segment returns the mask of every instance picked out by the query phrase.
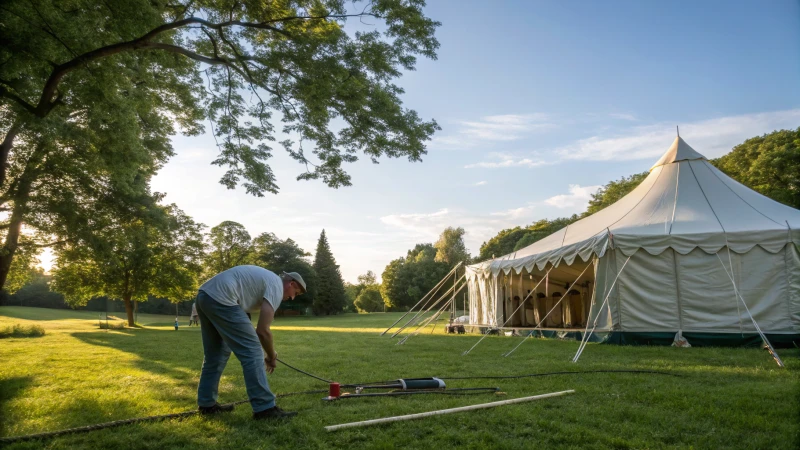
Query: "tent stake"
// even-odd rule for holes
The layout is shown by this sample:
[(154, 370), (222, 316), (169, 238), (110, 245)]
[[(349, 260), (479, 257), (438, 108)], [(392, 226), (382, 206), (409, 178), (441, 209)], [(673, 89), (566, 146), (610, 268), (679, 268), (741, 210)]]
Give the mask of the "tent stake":
[(366, 426), (385, 423), (409, 420), (437, 415), (448, 414), (458, 412), (482, 409), (505, 405), (531, 401), (570, 394), (574, 393), (574, 390), (563, 391), (550, 393), (527, 397), (467, 406), (407, 415), (390, 417), (328, 426), (324, 427), (328, 431), (333, 431), (341, 429)]

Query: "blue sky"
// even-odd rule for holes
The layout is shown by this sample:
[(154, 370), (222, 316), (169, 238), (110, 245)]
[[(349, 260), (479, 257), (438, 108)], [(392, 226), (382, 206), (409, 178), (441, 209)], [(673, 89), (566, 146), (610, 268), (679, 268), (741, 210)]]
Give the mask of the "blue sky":
[(404, 103), (425, 118), (435, 118), (441, 126), (422, 163), (383, 159), (378, 166), (366, 160), (348, 166), (355, 186), (334, 190), (318, 182), (295, 181), (302, 168), (276, 147), (271, 161), (282, 193), (259, 198), (248, 196), (243, 189), (227, 190), (217, 183), (224, 169), (209, 165), (217, 153), (211, 136), (173, 139), (177, 154), (156, 177), (153, 186), (198, 221), (212, 227), (225, 219), (242, 223), (253, 236), (266, 231), (294, 240), (313, 253), (320, 231), (325, 228), (345, 280), (353, 282), (368, 269), (380, 275), (387, 263), (420, 242), (433, 242), (446, 226), (464, 226), (469, 250), (476, 255), (481, 243), (502, 229), (584, 211), (589, 194), (608, 181), (647, 170), (672, 142), (677, 124), (686, 142), (708, 157), (721, 156), (746, 138), (779, 129), (800, 127), (800, 3), (796, 1), (672, 1), (568, 1), (482, 2), (463, 1), (431, 1), (425, 13), (443, 23), (437, 34), (441, 44), (438, 61), (420, 60), (416, 72), (407, 73), (398, 83), (405, 88)]

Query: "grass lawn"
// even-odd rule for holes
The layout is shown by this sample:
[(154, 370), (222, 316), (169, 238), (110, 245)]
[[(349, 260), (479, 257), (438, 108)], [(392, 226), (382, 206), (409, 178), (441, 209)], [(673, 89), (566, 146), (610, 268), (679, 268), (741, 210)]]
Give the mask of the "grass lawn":
[[(275, 326), (276, 348), (282, 360), (317, 375), (344, 383), (426, 376), (509, 375), (570, 370), (635, 369), (670, 371), (680, 377), (646, 374), (602, 373), (499, 380), (451, 380), (447, 387), (499, 386), (507, 395), (486, 394), (466, 396), (424, 395), (321, 402), (322, 394), (287, 397), (278, 401), (281, 407), (301, 413), (291, 421), (266, 423), (252, 421), (249, 404), (239, 405), (232, 414), (133, 425), (33, 442), (15, 443), (5, 448), (110, 448), (408, 448), (703, 448), (792, 449), (800, 447), (800, 350), (778, 350), (787, 367), (779, 369), (766, 352), (757, 349), (634, 347), (589, 344), (578, 365), (570, 362), (579, 343), (531, 339), (509, 358), (499, 356), (518, 342), (516, 338), (490, 336), (466, 357), (460, 354), (477, 342), (477, 335), (420, 334), (401, 347), (380, 332), (400, 315), (386, 314), (277, 318)], [(0, 339), (0, 436), (15, 436), (143, 416), (193, 410), (203, 351), (199, 330), (182, 317), (180, 330), (172, 330), (172, 316), (139, 315), (140, 329), (99, 330), (97, 313), (0, 306), (0, 326), (38, 324), (46, 329), (45, 337)], [(528, 403), (391, 424), (327, 433), (322, 426), (533, 395), (569, 389), (578, 391), (573, 395)], [(269, 381), (277, 394), (328, 387), (324, 384), (280, 365)], [(239, 362), (232, 356), (220, 384), (220, 403), (247, 399)]]

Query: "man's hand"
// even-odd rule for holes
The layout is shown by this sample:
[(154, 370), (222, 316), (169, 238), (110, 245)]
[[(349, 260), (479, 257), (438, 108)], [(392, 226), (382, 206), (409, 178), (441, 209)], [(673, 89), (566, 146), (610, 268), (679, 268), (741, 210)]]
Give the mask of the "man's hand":
[(276, 352), (273, 358), (271, 358), (268, 356), (266, 357), (264, 361), (265, 361), (266, 370), (268, 374), (272, 374), (275, 369), (277, 365), (277, 354)]

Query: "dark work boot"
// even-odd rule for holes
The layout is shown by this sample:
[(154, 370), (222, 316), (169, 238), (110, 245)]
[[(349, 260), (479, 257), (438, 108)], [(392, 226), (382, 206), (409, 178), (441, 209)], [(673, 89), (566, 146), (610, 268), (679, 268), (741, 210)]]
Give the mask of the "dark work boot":
[(200, 406), (199, 411), (201, 415), (210, 415), (225, 412), (229, 412), (234, 410), (234, 404), (224, 405), (217, 404), (209, 407), (204, 407)]
[(277, 419), (290, 418), (298, 414), (295, 412), (291, 412), (285, 411), (276, 406), (275, 407), (265, 410), (257, 412), (253, 414), (253, 419), (258, 420), (264, 420)]

